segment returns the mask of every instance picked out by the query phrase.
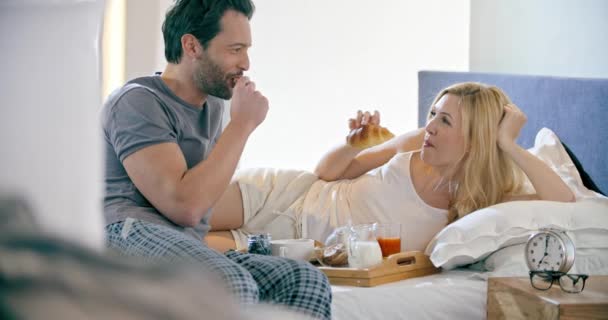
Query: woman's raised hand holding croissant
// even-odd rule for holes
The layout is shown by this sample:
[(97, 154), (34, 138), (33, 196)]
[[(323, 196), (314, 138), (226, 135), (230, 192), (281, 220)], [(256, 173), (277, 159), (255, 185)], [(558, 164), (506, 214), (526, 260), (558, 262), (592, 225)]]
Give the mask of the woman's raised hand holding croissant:
[(355, 118), (349, 118), (349, 128), (351, 131), (359, 128), (363, 125), (371, 124), (374, 125), (380, 125), (380, 114), (376, 109), (372, 114), (368, 111), (363, 112), (359, 109)]
[(350, 132), (347, 138), (347, 143), (354, 147), (362, 149), (368, 148), (382, 143), (394, 137), (394, 135), (387, 129), (380, 126), (380, 115), (378, 111), (374, 111), (373, 115), (369, 111), (363, 112), (359, 110), (356, 117), (349, 119), (349, 126)]

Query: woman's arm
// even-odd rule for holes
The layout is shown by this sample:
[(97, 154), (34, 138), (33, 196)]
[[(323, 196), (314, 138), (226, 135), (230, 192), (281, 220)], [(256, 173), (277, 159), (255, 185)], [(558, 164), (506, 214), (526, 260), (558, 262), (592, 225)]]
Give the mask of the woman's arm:
[[(501, 149), (512, 158), (512, 159), (525, 173), (536, 190), (538, 199), (565, 202), (573, 202), (575, 198), (573, 193), (558, 175), (548, 166), (544, 162), (521, 147), (515, 141), (527, 119), (524, 113), (514, 105), (510, 104), (505, 107), (505, 114), (499, 125), (498, 138), (498, 144)], [(508, 200), (520, 200), (516, 197)]]
[[(344, 143), (331, 150), (322, 157), (315, 170), (315, 174), (325, 181), (332, 181), (342, 179), (350, 179), (358, 177), (372, 169), (376, 168), (386, 163), (398, 152), (405, 152), (415, 150), (421, 147), (424, 137), (424, 129), (418, 129), (413, 131), (393, 138), (379, 145), (374, 146), (367, 149), (359, 149)], [(349, 127), (351, 131), (356, 129), (368, 123), (379, 125), (380, 121), (380, 117), (377, 111), (372, 115), (359, 111), (356, 119), (349, 119)]]

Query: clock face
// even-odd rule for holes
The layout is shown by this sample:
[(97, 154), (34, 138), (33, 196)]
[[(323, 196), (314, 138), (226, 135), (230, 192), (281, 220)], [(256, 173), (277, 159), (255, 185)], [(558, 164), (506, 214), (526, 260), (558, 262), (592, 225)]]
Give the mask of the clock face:
[(541, 270), (560, 271), (566, 261), (565, 256), (566, 251), (560, 239), (549, 233), (540, 233), (530, 239), (526, 248), (526, 258), (531, 270)]

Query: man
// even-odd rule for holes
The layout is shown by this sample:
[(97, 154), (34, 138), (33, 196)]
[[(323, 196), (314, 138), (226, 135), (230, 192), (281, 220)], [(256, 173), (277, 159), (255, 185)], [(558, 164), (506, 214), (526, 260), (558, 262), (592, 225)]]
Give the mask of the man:
[[(243, 74), (249, 67), (248, 49), (251, 45), (250, 19), (255, 9), (250, 0), (180, 0), (168, 11), (163, 27), (167, 67), (160, 76), (144, 77), (132, 80), (109, 97), (102, 112), (106, 154), (106, 192), (104, 207), (109, 246), (129, 255), (169, 261), (186, 259), (196, 261), (203, 268), (218, 273), (243, 304), (261, 301), (283, 304), (317, 318), (330, 318), (331, 291), (325, 276), (307, 263), (275, 257), (228, 252), (224, 255), (207, 247), (202, 240), (209, 229), (210, 210), (226, 189), (234, 172), (248, 137), (264, 119), (268, 110), (268, 101)], [(224, 103), (219, 99), (231, 99), (231, 120), (222, 132), (221, 123)]]

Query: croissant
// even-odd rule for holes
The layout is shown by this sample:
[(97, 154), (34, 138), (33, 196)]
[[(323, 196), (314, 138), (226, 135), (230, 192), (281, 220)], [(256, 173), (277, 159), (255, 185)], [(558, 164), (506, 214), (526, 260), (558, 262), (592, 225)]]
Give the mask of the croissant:
[(382, 143), (394, 137), (394, 134), (387, 129), (378, 125), (368, 124), (352, 130), (347, 137), (347, 143), (352, 146), (358, 148), (363, 149), (371, 147)]

